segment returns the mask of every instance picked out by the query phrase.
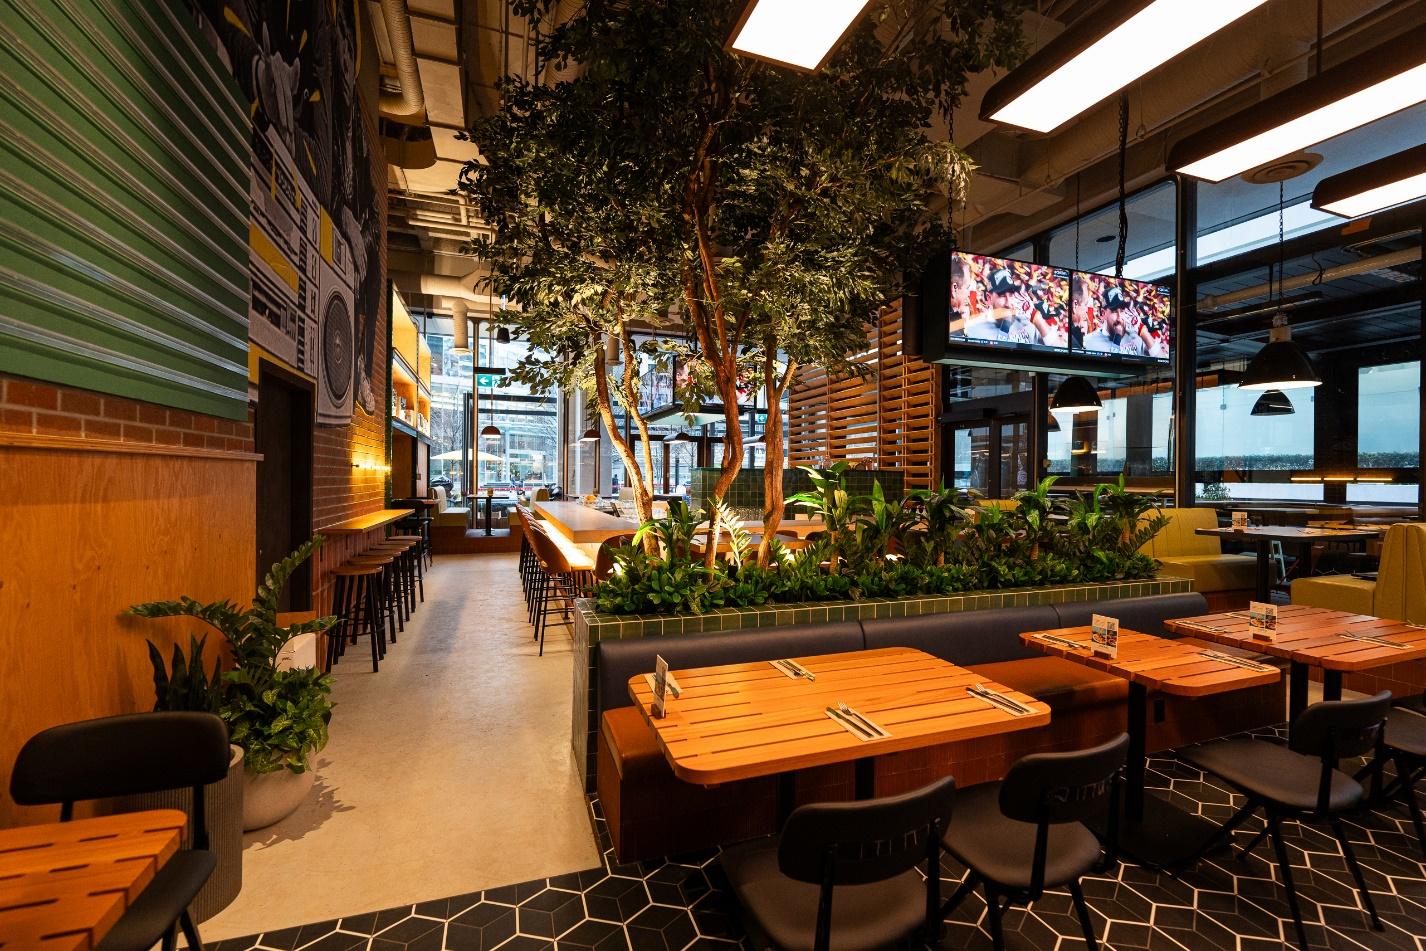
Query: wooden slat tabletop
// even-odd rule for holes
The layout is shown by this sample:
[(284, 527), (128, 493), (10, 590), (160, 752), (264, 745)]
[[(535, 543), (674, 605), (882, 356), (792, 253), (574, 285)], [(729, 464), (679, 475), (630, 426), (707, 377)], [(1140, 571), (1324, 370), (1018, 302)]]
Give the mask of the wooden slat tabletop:
[[(817, 680), (791, 679), (764, 661), (673, 672), (682, 696), (669, 699), (665, 719), (651, 718), (652, 691), (645, 676), (630, 678), (630, 695), (650, 724), (676, 775), (688, 782), (711, 785), (1046, 725), (1051, 720), (1048, 705), (916, 649), (887, 648), (838, 654), (792, 658), (814, 674)], [(890, 733), (889, 737), (861, 741), (825, 714), (825, 709), (845, 703)], [(967, 688), (981, 683), (1031, 708), (1031, 714), (1016, 717), (968, 693)]]
[(154, 810), (134, 813), (0, 830), (0, 949), (28, 948), (83, 951), (96, 945), (178, 849), (187, 816), (178, 810)]
[[(1112, 658), (1093, 654), (1090, 649), (1091, 627), (1082, 626), (1053, 630), (1022, 633), (1021, 640), (1027, 645), (1051, 654), (1120, 676), (1131, 682), (1143, 684), (1149, 690), (1180, 696), (1197, 697), (1273, 683), (1281, 678), (1280, 670), (1258, 671), (1203, 656), (1203, 651), (1213, 649), (1210, 645), (1188, 638), (1173, 640), (1124, 629), (1119, 630), (1118, 657)], [(1040, 635), (1049, 635), (1083, 644), (1079, 650), (1040, 639)]]
[[(1246, 612), (1220, 613), (1166, 621), (1166, 626), (1173, 632), (1246, 648), (1299, 663), (1331, 670), (1356, 671), (1426, 657), (1426, 628), (1404, 622), (1301, 605), (1280, 605), (1276, 639), (1271, 642), (1253, 637)], [(1407, 645), (1404, 649), (1379, 645), (1340, 636), (1345, 632), (1375, 636)]]

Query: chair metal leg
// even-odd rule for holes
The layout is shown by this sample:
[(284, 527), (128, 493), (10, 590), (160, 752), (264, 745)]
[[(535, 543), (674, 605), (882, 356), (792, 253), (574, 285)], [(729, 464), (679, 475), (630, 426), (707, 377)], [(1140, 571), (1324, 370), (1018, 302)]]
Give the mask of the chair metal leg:
[(1216, 831), (1191, 859), (1184, 863), (1184, 867), (1189, 867), (1196, 863), (1204, 857), (1214, 852), (1227, 841), (1233, 832), (1257, 810), (1259, 804), (1255, 801), (1249, 800), (1247, 804), (1243, 807)]
[(161, 940), (161, 947), (162, 951), (176, 951), (177, 937), (177, 929), (176, 924), (170, 927)]
[(182, 928), (189, 951), (203, 951), (203, 945), (196, 926), (188, 911), (185, 909), (180, 916), (179, 923)]
[(994, 951), (1004, 951), (1004, 941), (1002, 927), (1000, 897), (990, 886), (987, 881), (984, 888), (987, 905), (988, 920), (990, 927), (992, 943)]
[(369, 577), (366, 587), (367, 632), (371, 647), (371, 656), (374, 674), (379, 671), (379, 652), (384, 654), (384, 646), (378, 646), (378, 639), (384, 639), (384, 621), (378, 609), (378, 598), (376, 586)]
[(1079, 881), (1074, 881), (1068, 885), (1087, 945), (1087, 951), (1098, 951), (1097, 939), (1087, 905)]
[(1268, 837), (1268, 826), (1265, 825), (1263, 829), (1245, 846), (1240, 849), (1236, 857), (1240, 861), (1245, 861), (1262, 841)]
[(1423, 855), (1426, 855), (1426, 823), (1423, 819), (1423, 813), (1416, 794), (1415, 783), (1407, 783), (1403, 791), (1403, 796), (1407, 804)]
[(1357, 859), (1347, 837), (1345, 829), (1340, 819), (1334, 817), (1331, 821), (1331, 826), (1337, 838), (1345, 859), (1356, 883), (1363, 905), (1367, 911), (1375, 930), (1384, 930)]
[(1300, 947), (1304, 951), (1309, 951), (1308, 941), (1296, 891), (1293, 882), (1288, 854), (1282, 837), (1279, 819), (1270, 812), (1268, 818), (1270, 835), (1277, 857), (1282, 877), (1282, 883), (1288, 898), (1288, 902), (1293, 918)]
[(975, 888), (980, 883), (980, 878), (974, 871), (970, 870), (955, 892), (941, 907), (941, 915), (943, 919), (950, 916), (960, 904)]

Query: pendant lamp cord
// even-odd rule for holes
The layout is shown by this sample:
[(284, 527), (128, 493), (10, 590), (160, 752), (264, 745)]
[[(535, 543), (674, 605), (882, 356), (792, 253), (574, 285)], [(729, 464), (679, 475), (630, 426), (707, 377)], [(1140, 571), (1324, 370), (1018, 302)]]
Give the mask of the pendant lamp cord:
[(1081, 223), (1081, 194), (1082, 172), (1076, 174), (1075, 211), (1075, 227), (1074, 268), (1077, 272), (1080, 268), (1080, 245)]
[(1278, 310), (1282, 312), (1282, 269), (1286, 262), (1285, 232), (1282, 221), (1286, 206), (1283, 196), (1287, 193), (1280, 180), (1278, 186)]
[(1314, 76), (1320, 75), (1322, 68), (1323, 38), (1324, 28), (1323, 0), (1318, 0), (1316, 7), (1316, 42), (1314, 58)]
[(1128, 221), (1126, 199), (1126, 160), (1127, 150), (1129, 109), (1127, 92), (1120, 95), (1119, 108), (1118, 198), (1118, 208), (1119, 226), (1115, 273), (1116, 279), (1122, 279), (1125, 260)]

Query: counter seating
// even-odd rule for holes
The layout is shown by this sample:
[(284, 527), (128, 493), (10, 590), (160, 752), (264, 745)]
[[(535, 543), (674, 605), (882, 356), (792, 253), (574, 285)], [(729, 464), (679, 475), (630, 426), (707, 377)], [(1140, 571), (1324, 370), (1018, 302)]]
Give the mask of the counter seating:
[(1141, 549), (1162, 563), (1161, 574), (1191, 579), (1193, 590), (1204, 595), (1211, 611), (1245, 607), (1256, 586), (1256, 556), (1252, 554), (1224, 554), (1220, 538), (1195, 534), (1199, 529), (1219, 527), (1216, 509), (1205, 507), (1166, 508), (1161, 511), (1170, 519), (1161, 532)]
[[(1117, 616), (1125, 627), (1163, 635), (1163, 620), (1206, 613), (1205, 599), (1197, 593), (1121, 600), (795, 626), (720, 634), (608, 641), (598, 644), (597, 695), (600, 729), (597, 746), (597, 787), (619, 860), (628, 861), (708, 847), (775, 831), (778, 793), (776, 777), (705, 788), (677, 780), (627, 690), (630, 677), (652, 671), (655, 655), (663, 655), (673, 670), (890, 647), (912, 647), (984, 674), (986, 678), (1037, 697), (1052, 707), (1049, 727), (884, 755), (876, 760), (876, 796), (897, 795), (951, 774), (962, 787), (1000, 780), (1024, 754), (1078, 749), (1105, 742), (1125, 730), (1127, 683), (1066, 660), (1034, 653), (1019, 641), (1021, 632), (1085, 624), (1094, 612)], [(1153, 708), (1149, 733), (1150, 750), (1167, 749), (1281, 721), (1285, 712), (1284, 686), (1280, 684), (1195, 700), (1167, 697)], [(851, 797), (852, 767), (844, 765), (797, 775), (797, 801)]]

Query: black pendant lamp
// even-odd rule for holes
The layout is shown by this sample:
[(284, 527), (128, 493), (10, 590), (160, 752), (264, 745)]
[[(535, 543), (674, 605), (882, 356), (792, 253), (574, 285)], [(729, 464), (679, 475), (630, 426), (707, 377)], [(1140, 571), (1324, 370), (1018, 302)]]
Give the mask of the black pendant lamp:
[(1046, 432), (1051, 433), (1061, 432), (1061, 427), (1056, 417), (1052, 414), (1048, 414), (1048, 420), (1046, 428)]
[(1080, 413), (1102, 409), (1102, 402), (1093, 384), (1083, 376), (1073, 375), (1066, 378), (1057, 389), (1051, 401), (1051, 411), (1056, 412)]
[(489, 424), (481, 429), (480, 434), (481, 438), (499, 438), (502, 434), (501, 430), (493, 424)]
[(585, 443), (599, 442), (601, 437), (597, 426), (592, 426), (584, 432), (579, 441)]
[(696, 438), (685, 432), (681, 431), (665, 437), (663, 441), (666, 443), (691, 443), (696, 442)]
[[(1251, 360), (1239, 385), (1241, 389), (1260, 390), (1283, 390), (1318, 386), (1322, 382), (1308, 357), (1292, 339), (1286, 315), (1280, 308), (1274, 318), (1268, 342)], [(1278, 288), (1277, 301), (1281, 308), (1284, 264), (1284, 192), (1283, 185), (1279, 182), (1279, 259), (1277, 271)]]
[(508, 327), (504, 326), (500, 326), (496, 332), (495, 337), (495, 342), (502, 344), (507, 344), (511, 343), (511, 333)]
[(1262, 393), (1251, 410), (1251, 415), (1257, 417), (1291, 415), (1296, 412), (1288, 396), (1282, 391), (1275, 388)]

